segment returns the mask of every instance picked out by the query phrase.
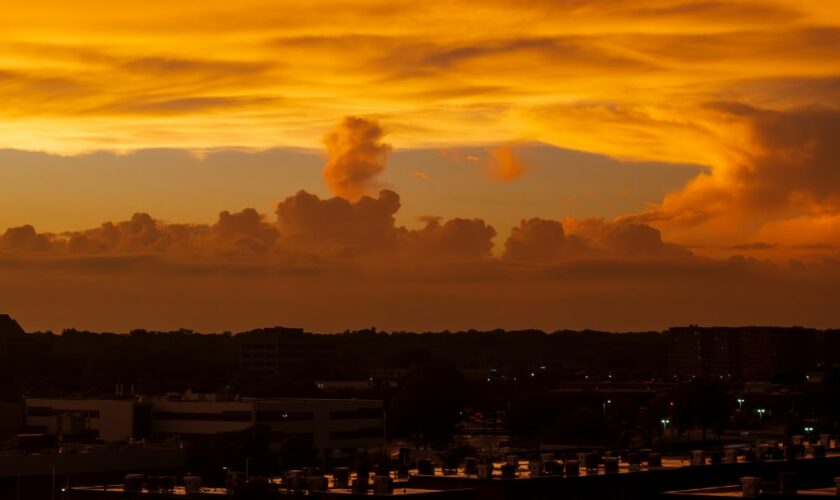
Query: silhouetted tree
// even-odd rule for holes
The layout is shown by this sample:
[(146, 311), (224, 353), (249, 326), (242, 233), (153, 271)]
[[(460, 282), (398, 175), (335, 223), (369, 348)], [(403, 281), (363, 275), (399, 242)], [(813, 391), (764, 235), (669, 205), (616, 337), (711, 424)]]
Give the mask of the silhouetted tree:
[(675, 415), (681, 426), (694, 425), (701, 428), (702, 437), (705, 441), (707, 430), (711, 429), (719, 438), (722, 433), (728, 418), (729, 412), (728, 393), (724, 384), (718, 381), (706, 379), (697, 379), (682, 386), (678, 393), (675, 411)]
[(460, 413), (463, 407), (464, 397), (464, 380), (460, 372), (453, 365), (442, 363), (432, 363), (418, 366), (410, 371), (399, 383), (399, 388), (394, 396), (387, 414), (387, 423), (393, 435), (411, 436), (415, 438), (417, 447), (433, 444), (442, 444), (450, 440), (461, 417)]

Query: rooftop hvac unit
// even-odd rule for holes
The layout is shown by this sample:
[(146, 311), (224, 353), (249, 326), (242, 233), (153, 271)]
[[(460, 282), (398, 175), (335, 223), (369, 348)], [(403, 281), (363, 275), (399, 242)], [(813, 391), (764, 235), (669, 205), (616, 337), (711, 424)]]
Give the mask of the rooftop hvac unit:
[(288, 489), (296, 491), (303, 490), (305, 485), (305, 475), (303, 470), (290, 470), (286, 472), (286, 479), (285, 483)]
[(350, 472), (350, 468), (346, 467), (336, 467), (333, 472), (334, 482), (334, 488), (345, 488), (349, 487)]
[(369, 477), (366, 475), (362, 476), (358, 476), (353, 482), (353, 486), (352, 489), (354, 493), (364, 495), (368, 494), (367, 493), (369, 482)]
[(469, 457), (465, 459), (464, 470), (465, 475), (478, 475), (478, 467), (477, 460), (473, 457)]
[(434, 469), (431, 460), (427, 459), (419, 459), (417, 462), (418, 475), (434, 475)]
[(501, 466), (501, 477), (505, 479), (512, 479), (516, 477), (516, 467), (509, 463), (507, 463)]
[(315, 493), (326, 492), (328, 489), (328, 482), (325, 476), (320, 475), (318, 476), (306, 476), (307, 489), (310, 494)]
[(406, 464), (400, 464), (397, 468), (397, 475), (398, 479), (408, 479), (409, 477), (409, 466)]
[(528, 465), (529, 473), (531, 477), (536, 477), (542, 475), (543, 464), (542, 460), (536, 459), (534, 460), (530, 460)]
[(138, 493), (142, 491), (145, 480), (145, 476), (142, 474), (129, 474), (125, 476), (123, 490), (127, 493)]
[(480, 462), (477, 466), (477, 474), (479, 478), (484, 479), (491, 479), (493, 474), (494, 469), (494, 465), (492, 461), (488, 459)]
[(705, 452), (702, 450), (691, 450), (691, 466), (698, 466), (705, 465)]
[(201, 493), (202, 478), (199, 476), (184, 476), (183, 480), (186, 494)]
[(373, 493), (377, 495), (391, 495), (394, 489), (393, 486), (393, 479), (388, 476), (380, 476), (378, 475), (373, 477)]

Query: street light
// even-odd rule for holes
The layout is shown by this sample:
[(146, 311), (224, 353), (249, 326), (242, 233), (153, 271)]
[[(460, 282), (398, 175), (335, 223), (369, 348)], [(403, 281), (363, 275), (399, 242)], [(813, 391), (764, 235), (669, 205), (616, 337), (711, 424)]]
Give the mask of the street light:
[(664, 418), (660, 420), (660, 421), (663, 426), (663, 432), (664, 434), (667, 430), (667, 428), (671, 421), (667, 418)]
[(759, 416), (759, 423), (761, 426), (763, 418), (764, 413), (765, 415), (766, 409), (762, 408), (758, 408), (757, 407), (756, 412)]
[(612, 401), (610, 400), (606, 400), (603, 404), (603, 412), (605, 417), (606, 415), (606, 409), (608, 404), (612, 404)]
[(742, 409), (743, 404), (745, 401), (745, 399), (741, 398), (737, 398), (736, 400), (739, 406), (739, 410)]

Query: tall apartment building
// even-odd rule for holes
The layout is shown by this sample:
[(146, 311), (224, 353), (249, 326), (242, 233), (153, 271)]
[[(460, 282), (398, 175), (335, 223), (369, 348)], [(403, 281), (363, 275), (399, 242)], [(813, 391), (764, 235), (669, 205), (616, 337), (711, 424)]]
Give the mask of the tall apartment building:
[(712, 327), (706, 328), (693, 325), (687, 327), (672, 328), (666, 333), (670, 336), (668, 356), (669, 372), (682, 379), (703, 378), (737, 381), (769, 381), (803, 375), (816, 366), (820, 357), (817, 353), (819, 336), (816, 330), (800, 328), (758, 327)]

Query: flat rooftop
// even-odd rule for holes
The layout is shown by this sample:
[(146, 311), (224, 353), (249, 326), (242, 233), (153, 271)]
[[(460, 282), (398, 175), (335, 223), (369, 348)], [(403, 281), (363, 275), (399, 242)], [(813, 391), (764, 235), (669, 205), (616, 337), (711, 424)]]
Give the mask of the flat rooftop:
[[(92, 496), (98, 494), (107, 496), (114, 495), (122, 495), (124, 492), (124, 486), (121, 484), (101, 486), (82, 486), (70, 487), (71, 491), (81, 493), (87, 493)], [(201, 487), (200, 495), (215, 496), (227, 496), (227, 489), (223, 488)], [(189, 497), (184, 486), (176, 486), (173, 491), (167, 493), (167, 495), (175, 497)], [(138, 495), (149, 494), (153, 494), (145, 489)], [(155, 491), (154, 494), (160, 494)]]
[[(675, 498), (688, 497), (697, 499), (710, 498), (743, 498), (741, 485), (728, 485), (717, 487), (703, 488), (663, 492), (662, 494), (664, 498)], [(805, 489), (797, 490), (796, 497), (838, 497), (837, 488), (833, 487), (825, 487), (827, 488)], [(778, 498), (780, 494), (774, 491), (771, 495)], [(768, 494), (760, 495), (760, 497), (765, 496)]]
[[(87, 497), (103, 496), (109, 498), (125, 494), (123, 484), (103, 486), (83, 486), (71, 487), (72, 492), (83, 494)], [(166, 493), (165, 496), (174, 498), (181, 497), (189, 498), (204, 497), (217, 497), (229, 496), (225, 488), (202, 487), (198, 494), (188, 494), (184, 486), (177, 486), (171, 491)], [(409, 487), (401, 485), (395, 485), (393, 492), (386, 496), (426, 496), (444, 494), (450, 494), (455, 490), (439, 490)], [(328, 491), (321, 494), (325, 496), (336, 495), (368, 496), (373, 497), (384, 496), (369, 490), (362, 494), (354, 492), (349, 488), (332, 488)], [(160, 496), (161, 493), (144, 490), (135, 494), (140, 497), (150, 495)], [(281, 495), (300, 495), (295, 492), (288, 492), (281, 488), (278, 492)]]

